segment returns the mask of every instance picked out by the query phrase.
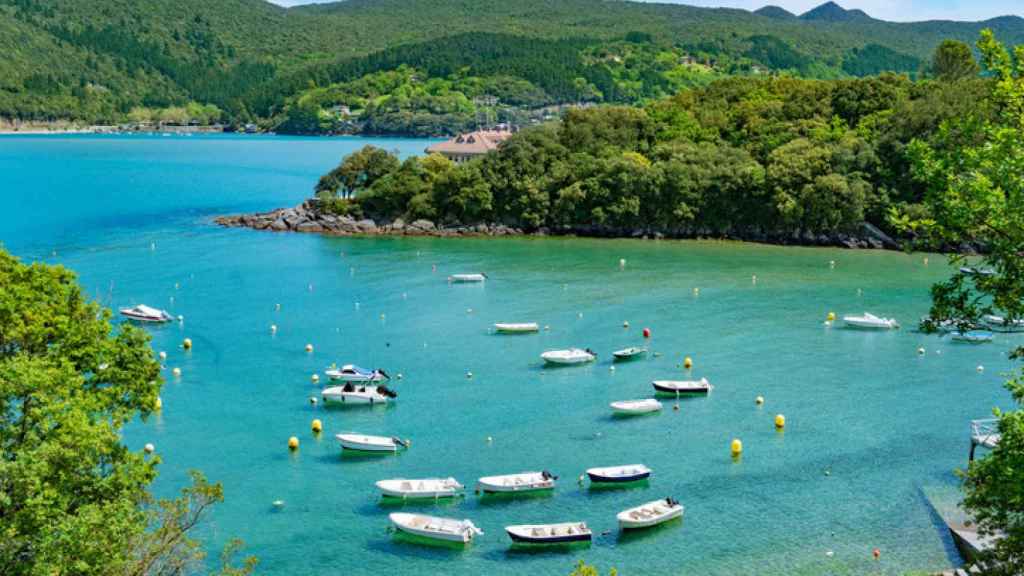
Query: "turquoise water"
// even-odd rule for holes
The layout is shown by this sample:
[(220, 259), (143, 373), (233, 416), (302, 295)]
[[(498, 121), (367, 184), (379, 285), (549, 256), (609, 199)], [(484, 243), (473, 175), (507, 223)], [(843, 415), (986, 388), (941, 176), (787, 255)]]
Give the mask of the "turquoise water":
[[(154, 349), (168, 351), (162, 414), (128, 428), (125, 439), (134, 449), (152, 441), (163, 461), (156, 492), (171, 495), (195, 468), (224, 483), (227, 501), (212, 516), (206, 534), (215, 552), (231, 536), (243, 538), (266, 574), (565, 574), (578, 558), (628, 574), (888, 574), (949, 567), (956, 559), (951, 543), (922, 495), (927, 488), (956, 486), (953, 470), (967, 461), (969, 421), (1011, 404), (999, 374), (1011, 367), (1005, 352), (1024, 337), (1000, 335), (992, 345), (970, 346), (916, 333), (911, 326), (927, 309), (927, 286), (948, 272), (941, 257), (881, 252), (791, 248), (717, 242), (551, 239), (452, 239), (334, 238), (219, 228), (210, 224), (213, 215), (296, 204), (339, 157), (368, 141), (415, 154), (426, 142), (266, 138), (0, 137), (0, 187), (7, 208), (0, 238), (19, 257), (61, 263), (78, 271), (88, 292), (113, 307), (145, 302), (185, 316), (185, 322), (152, 329)], [(563, 477), (552, 496), (498, 501), (475, 496), (437, 505), (382, 506), (372, 482), (389, 477), (454, 476), (470, 487), (480, 475), (548, 469)], [(329, 410), (308, 403), (318, 390), (309, 377), (333, 362), (353, 362), (402, 374), (398, 402), (388, 408)], [(471, 519), (487, 533), (464, 551), (420, 547), (389, 535), (387, 513), (401, 508)], [(649, 396), (651, 379), (682, 376), (682, 357), (693, 357), (695, 377), (706, 376), (716, 387), (708, 397), (688, 399), (656, 416), (625, 420), (610, 419), (608, 401)], [(598, 532), (590, 549), (530, 553), (509, 550), (505, 524), (585, 520)], [(687, 506), (683, 523), (624, 539), (615, 530), (615, 512), (669, 494)], [(621, 491), (592, 492), (574, 481), (587, 467), (642, 462), (655, 470), (649, 485)], [(342, 430), (397, 435), (414, 441), (409, 451), (385, 458), (343, 458), (333, 436)], [(867, 310), (901, 319), (904, 330), (873, 334), (822, 326), (829, 310), (841, 314)], [(538, 355), (547, 348), (589, 345), (602, 355), (595, 365), (543, 370)], [(610, 369), (610, 351), (641, 342), (643, 326), (654, 332), (648, 346), (659, 355)], [(551, 330), (516, 338), (491, 335), (488, 326), (499, 321), (537, 321)], [(447, 274), (482, 270), (491, 276), (486, 285), (448, 285)], [(737, 462), (728, 455), (731, 438), (742, 438), (745, 452)], [(320, 439), (308, 430), (314, 417), (325, 423)], [(785, 413), (786, 431), (776, 433), (771, 420)], [(302, 441), (296, 454), (285, 447), (292, 434)], [(178, 345), (185, 336), (196, 344), (190, 353)]]

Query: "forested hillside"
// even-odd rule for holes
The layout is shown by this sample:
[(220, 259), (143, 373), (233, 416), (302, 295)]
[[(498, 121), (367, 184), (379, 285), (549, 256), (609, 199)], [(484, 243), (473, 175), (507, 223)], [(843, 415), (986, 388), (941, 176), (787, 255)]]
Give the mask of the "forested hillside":
[[(166, 109), (185, 110), (190, 101), (218, 106), (223, 120), (236, 123), (262, 119), (264, 124), (334, 129), (324, 107), (311, 118), (312, 104), (342, 104), (338, 96), (363, 76), (392, 72), (404, 65), (418, 71), (409, 91), (436, 96), (437, 86), (415, 85), (437, 80), (469, 101), (484, 96), (505, 106), (522, 107), (516, 98), (529, 93), (530, 106), (571, 102), (638, 103), (726, 75), (786, 74), (811, 78), (836, 78), (894, 71), (917, 75), (926, 73), (929, 54), (945, 37), (971, 41), (984, 26), (1011, 44), (1024, 43), (1024, 19), (1009, 16), (982, 23), (933, 22), (889, 24), (829, 3), (799, 17), (774, 10), (748, 11), (606, 0), (358, 0), (285, 9), (261, 0), (0, 0), (0, 118), (73, 119), (89, 122), (117, 122), (132, 117), (159, 117)], [(361, 123), (401, 132), (422, 109), (412, 100), (388, 103), (390, 118), (366, 117)], [(443, 105), (425, 121), (428, 126), (487, 112), (475, 104), (452, 117)], [(367, 102), (352, 102), (366, 110)]]

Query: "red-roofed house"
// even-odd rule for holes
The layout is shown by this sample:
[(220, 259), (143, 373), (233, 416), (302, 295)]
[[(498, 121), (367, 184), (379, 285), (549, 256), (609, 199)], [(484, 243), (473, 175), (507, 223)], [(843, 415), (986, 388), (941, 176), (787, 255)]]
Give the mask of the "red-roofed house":
[(426, 153), (438, 153), (457, 163), (465, 162), (475, 157), (483, 155), (497, 148), (500, 143), (512, 136), (514, 132), (508, 129), (498, 130), (481, 130), (459, 135), (446, 141), (435, 144), (426, 149)]

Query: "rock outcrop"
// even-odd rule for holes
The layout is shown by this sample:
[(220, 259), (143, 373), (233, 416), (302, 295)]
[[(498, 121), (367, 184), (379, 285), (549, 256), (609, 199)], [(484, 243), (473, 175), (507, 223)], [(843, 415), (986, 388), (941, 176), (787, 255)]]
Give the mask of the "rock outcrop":
[(285, 232), (317, 233), (331, 235), (387, 235), (447, 237), (468, 236), (570, 235), (590, 237), (609, 237), (655, 239), (669, 238), (682, 239), (726, 239), (786, 245), (829, 246), (856, 249), (900, 249), (900, 244), (876, 227), (865, 222), (856, 231), (819, 233), (803, 230), (786, 231), (739, 228), (717, 231), (698, 226), (691, 225), (670, 229), (620, 229), (594, 226), (582, 227), (541, 228), (527, 231), (501, 224), (443, 225), (422, 218), (408, 223), (400, 218), (385, 223), (366, 218), (360, 219), (321, 211), (318, 200), (310, 199), (298, 206), (261, 213), (217, 217), (216, 221), (219, 225)]

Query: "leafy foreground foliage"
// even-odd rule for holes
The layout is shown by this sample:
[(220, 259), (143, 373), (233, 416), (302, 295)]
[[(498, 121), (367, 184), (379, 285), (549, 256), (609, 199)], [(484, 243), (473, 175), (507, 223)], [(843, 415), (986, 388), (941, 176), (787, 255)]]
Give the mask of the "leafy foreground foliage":
[[(945, 39), (970, 40), (986, 25), (1015, 42), (1024, 41), (1024, 20), (1014, 17), (997, 18), (982, 24), (953, 22), (889, 23), (837, 9), (843, 18), (821, 18), (813, 12), (800, 19), (777, 19), (740, 10), (716, 10), (681, 5), (595, 0), (359, 0), (285, 9), (261, 0), (86, 0), (0, 0), (0, 117), (39, 120), (62, 118), (107, 123), (123, 120), (133, 108), (181, 107), (192, 101), (216, 105), (231, 123), (272, 118), (298, 93), (405, 66), (424, 68), (416, 59), (436, 49), (443, 57), (432, 59), (455, 70), (472, 58), (473, 50), (454, 50), (474, 37), (515, 37), (523, 48), (516, 58), (533, 66), (474, 70), (475, 77), (509, 76), (543, 89), (550, 97), (570, 102), (559, 87), (572, 89), (580, 79), (599, 88), (602, 102), (624, 102), (630, 93), (657, 92), (673, 77), (656, 69), (635, 79), (613, 77), (618, 96), (600, 86), (599, 79), (609, 79), (587, 49), (581, 52), (589, 74), (579, 74), (573, 61), (580, 59), (580, 42), (598, 49), (626, 40), (658, 47), (658, 51), (682, 50), (703, 62), (709, 57), (721, 74), (743, 73), (754, 68), (818, 78), (896, 72), (917, 73), (935, 46)], [(431, 78), (450, 79), (451, 72), (428, 72)], [(367, 68), (357, 76), (331, 72)], [(534, 71), (548, 76), (542, 86)], [(366, 64), (390, 61), (389, 67)], [(614, 65), (608, 64), (611, 77), (617, 75)]]
[[(427, 218), (446, 224), (502, 223), (522, 228), (620, 234), (660, 232), (677, 235), (725, 235), (755, 239), (763, 234), (797, 235), (802, 241), (818, 241), (818, 236), (858, 231), (863, 220), (888, 228), (887, 211), (895, 206), (915, 215), (925, 212), (922, 183), (914, 179), (905, 147), (913, 140), (939, 144), (941, 121), (974, 113), (986, 115), (987, 80), (913, 82), (904, 76), (885, 75), (875, 78), (823, 81), (788, 78), (730, 78), (637, 108), (603, 107), (568, 111), (561, 121), (521, 131), (484, 158), (457, 165), (439, 157), (411, 158), (402, 162), (379, 151), (365, 151), (347, 158), (318, 184), (316, 193), (341, 211), (386, 220)], [(337, 203), (337, 193), (355, 194), (354, 199)]]
[[(915, 173), (928, 184), (926, 200), (931, 218), (916, 218), (897, 213), (892, 217), (899, 225), (947, 242), (980, 238), (988, 248), (979, 266), (993, 269), (991, 276), (960, 271), (950, 279), (933, 287), (932, 318), (937, 321), (952, 320), (965, 327), (976, 323), (981, 314), (1000, 313), (1010, 322), (1024, 318), (1024, 46), (1017, 46), (1014, 57), (986, 30), (978, 42), (985, 70), (991, 75), (990, 100), (995, 107), (995, 115), (972, 113), (945, 121), (933, 144), (919, 141), (911, 145)], [(973, 514), (982, 533), (1001, 536), (993, 552), (995, 571), (1008, 574), (1024, 574), (1024, 408), (1005, 412), (997, 411), (1001, 440), (991, 454), (972, 463), (964, 475), (965, 506)], [(1024, 405), (1024, 372), (1006, 384), (1018, 405)], [(1014, 359), (1024, 357), (1024, 347), (1012, 352)], [(963, 257), (951, 257), (954, 267), (964, 263)]]
[[(155, 501), (147, 487), (156, 478), (158, 458), (131, 451), (121, 443), (120, 428), (137, 415), (146, 416), (155, 410), (161, 384), (160, 369), (150, 349), (148, 335), (126, 323), (115, 330), (110, 323), (111, 311), (85, 299), (73, 273), (59, 267), (24, 265), (0, 249), (0, 501), (0, 573), (14, 575), (68, 574), (91, 575), (174, 575), (192, 573), (201, 566), (204, 553), (189, 536), (213, 504), (223, 500), (222, 486), (208, 483), (199, 473), (193, 473), (193, 484), (183, 490), (179, 499)], [(231, 543), (222, 574), (249, 574), (256, 562), (247, 558), (239, 568), (229, 562), (239, 543)]]
[[(594, 566), (586, 564), (583, 560), (579, 560), (574, 570), (568, 576), (601, 576), (600, 571)], [(609, 576), (617, 576), (618, 573), (616, 569), (612, 568), (609, 572)]]

